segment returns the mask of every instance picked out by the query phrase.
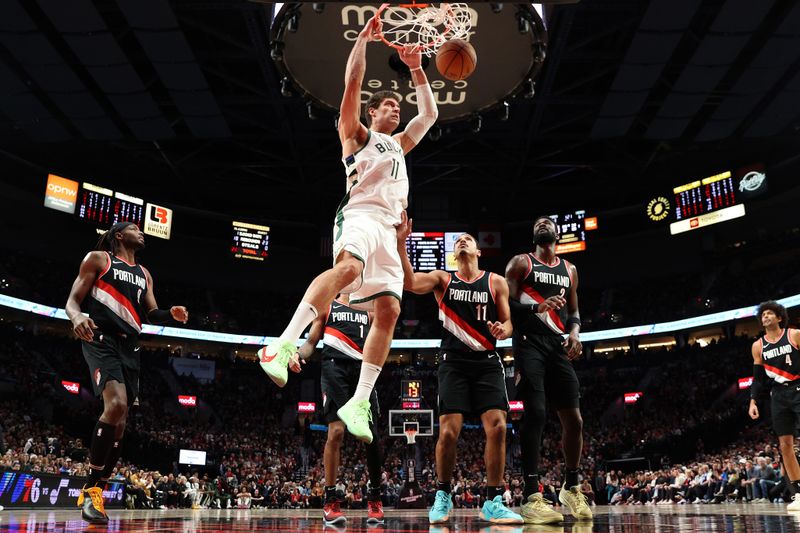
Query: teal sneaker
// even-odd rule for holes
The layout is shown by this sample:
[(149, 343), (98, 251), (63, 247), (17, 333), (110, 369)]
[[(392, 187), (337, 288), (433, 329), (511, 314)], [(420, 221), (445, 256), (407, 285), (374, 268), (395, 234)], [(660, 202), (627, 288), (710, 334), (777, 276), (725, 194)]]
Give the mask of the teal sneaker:
[(267, 347), (263, 347), (257, 352), (262, 370), (268, 375), (273, 382), (280, 387), (285, 386), (288, 378), (288, 364), (292, 356), (296, 351), (296, 347), (294, 343), (285, 340), (277, 339)]
[(373, 436), (371, 428), (372, 416), (371, 404), (369, 400), (354, 400), (352, 397), (348, 402), (337, 411), (337, 416), (346, 426), (348, 431), (356, 438), (369, 444), (373, 441)]
[(432, 507), (429, 512), (429, 522), (432, 524), (443, 523), (449, 521), (449, 514), (453, 507), (451, 495), (441, 490), (437, 490), (435, 497), (435, 500)]
[(496, 524), (523, 524), (523, 518), (519, 514), (515, 513), (505, 506), (502, 496), (498, 495), (492, 500), (485, 501), (479, 514), (480, 519)]

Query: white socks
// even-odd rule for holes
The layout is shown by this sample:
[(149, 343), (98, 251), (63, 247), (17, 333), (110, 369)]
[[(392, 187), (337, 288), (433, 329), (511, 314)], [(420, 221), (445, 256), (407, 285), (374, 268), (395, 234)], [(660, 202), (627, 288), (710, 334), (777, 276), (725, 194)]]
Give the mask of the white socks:
[(366, 362), (362, 362), (361, 367), (359, 381), (352, 399), (358, 401), (363, 400), (369, 400), (371, 394), (375, 384), (381, 372), (382, 367)]
[(314, 306), (302, 300), (296, 310), (290, 322), (284, 331), (280, 336), (280, 339), (296, 342), (301, 336), (306, 327), (317, 318), (318, 313)]

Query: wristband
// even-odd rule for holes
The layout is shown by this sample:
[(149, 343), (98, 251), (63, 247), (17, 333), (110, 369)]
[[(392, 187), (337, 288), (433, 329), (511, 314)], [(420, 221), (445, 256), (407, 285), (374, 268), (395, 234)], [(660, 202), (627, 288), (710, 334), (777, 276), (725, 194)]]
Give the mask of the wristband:
[(147, 313), (148, 320), (151, 324), (160, 325), (168, 324), (172, 321), (172, 317), (170, 311), (166, 310), (157, 309), (153, 309)]

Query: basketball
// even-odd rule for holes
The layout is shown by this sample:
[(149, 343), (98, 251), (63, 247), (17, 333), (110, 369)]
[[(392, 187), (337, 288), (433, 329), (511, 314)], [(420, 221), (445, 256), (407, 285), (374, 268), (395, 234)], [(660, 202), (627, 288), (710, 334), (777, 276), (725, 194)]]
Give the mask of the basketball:
[(477, 61), (476, 52), (472, 45), (465, 41), (456, 39), (444, 42), (439, 49), (436, 56), (436, 65), (440, 74), (447, 79), (453, 81), (466, 79), (472, 74), (475, 69)]

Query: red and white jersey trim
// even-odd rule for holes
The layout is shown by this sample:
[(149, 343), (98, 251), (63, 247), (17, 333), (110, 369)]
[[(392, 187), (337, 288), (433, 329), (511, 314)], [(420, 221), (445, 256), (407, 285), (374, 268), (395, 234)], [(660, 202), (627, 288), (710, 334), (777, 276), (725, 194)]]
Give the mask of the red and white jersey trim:
[(458, 339), (473, 351), (490, 351), (495, 349), (494, 343), (489, 340), (478, 332), (465, 321), (460, 318), (455, 312), (442, 303), (439, 304), (439, 317), (445, 329), (451, 333)]
[(141, 320), (136, 312), (132, 303), (115, 289), (114, 287), (98, 278), (92, 289), (91, 296), (100, 303), (106, 306), (109, 310), (134, 329), (138, 333), (142, 331)]
[(763, 364), (767, 376), (774, 380), (778, 383), (784, 383), (797, 380), (800, 380), (800, 375), (795, 375), (788, 372), (779, 368), (778, 368), (765, 364)]
[[(534, 313), (549, 329), (558, 334), (565, 334), (565, 328), (557, 313), (553, 309), (549, 309), (544, 313)], [(520, 298), (521, 303), (528, 305), (532, 305), (542, 303), (545, 299), (536, 291), (532, 288), (524, 285)]]
[(356, 343), (340, 331), (327, 325), (324, 331), (323, 342), (326, 346), (330, 347), (348, 356), (358, 360), (363, 360), (363, 352)]

